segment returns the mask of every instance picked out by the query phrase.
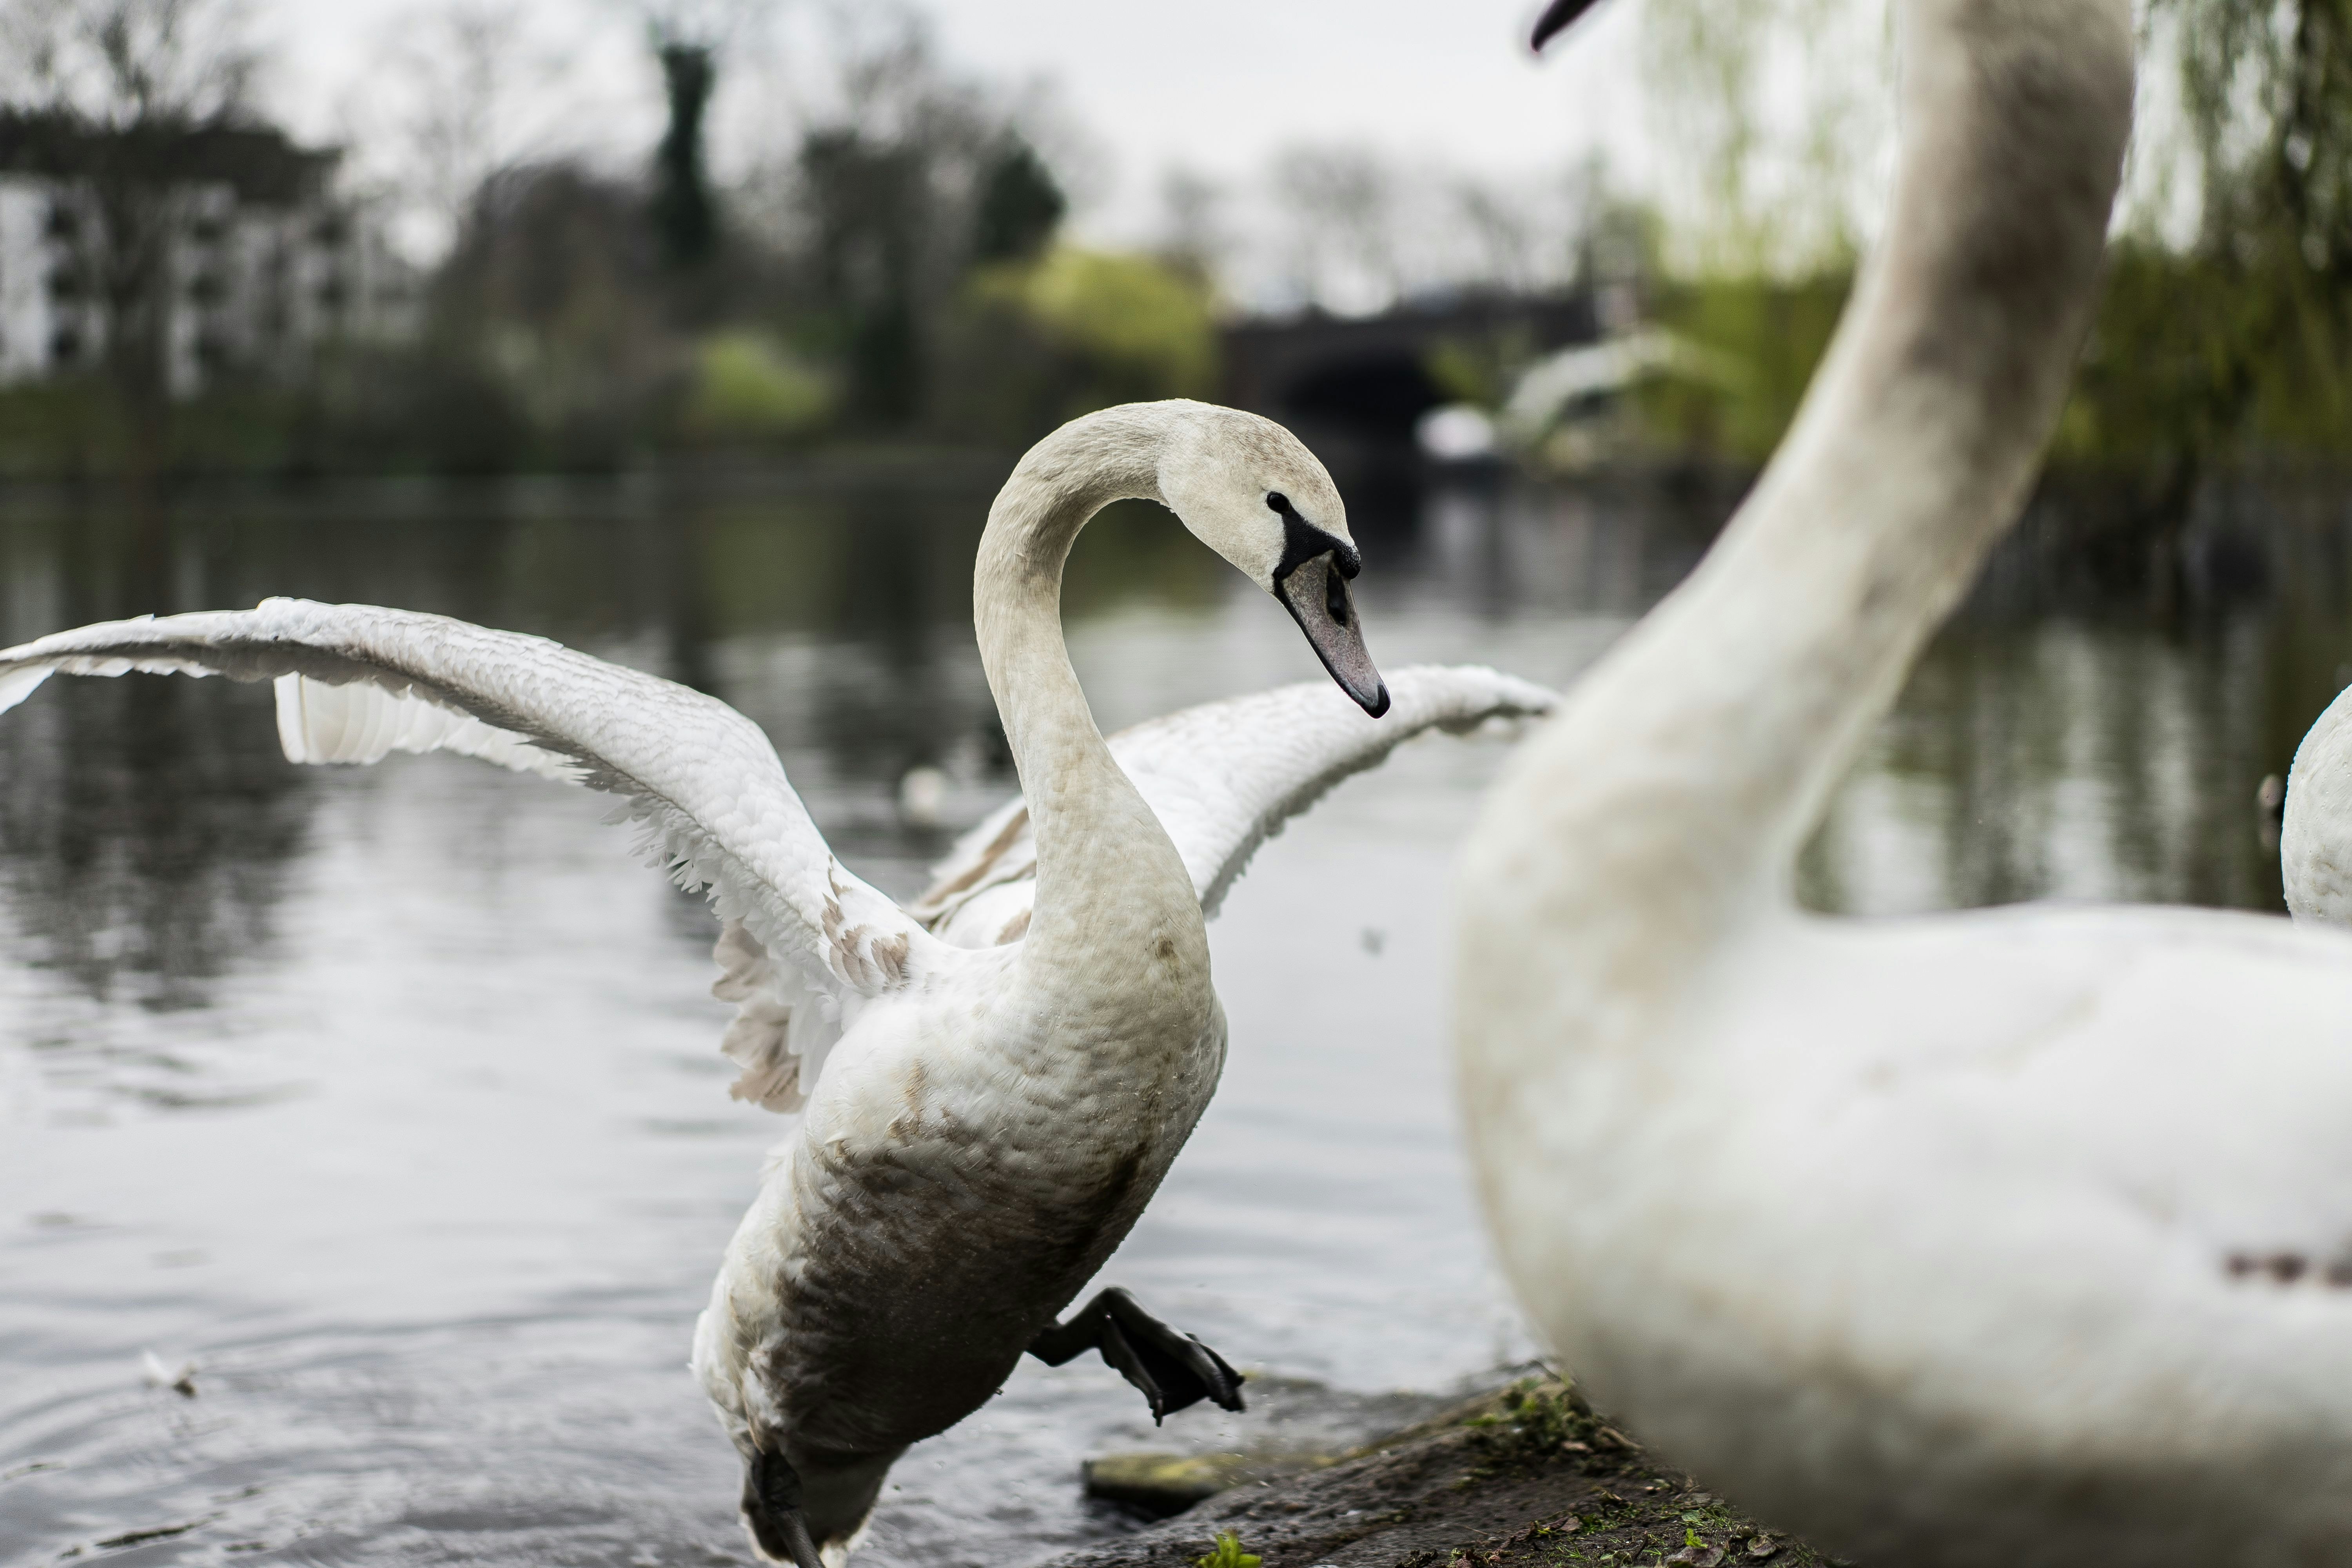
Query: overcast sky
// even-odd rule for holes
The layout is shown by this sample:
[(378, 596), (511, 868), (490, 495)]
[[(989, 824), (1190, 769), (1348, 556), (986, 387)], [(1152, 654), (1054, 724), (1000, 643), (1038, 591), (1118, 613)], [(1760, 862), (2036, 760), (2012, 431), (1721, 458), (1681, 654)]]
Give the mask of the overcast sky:
[[(1277, 148), (1304, 142), (1371, 142), (1392, 152), (1504, 175), (1566, 165), (1595, 144), (1614, 144), (1620, 163), (1639, 158), (1639, 101), (1632, 81), (1637, 0), (1615, 0), (1539, 63), (1525, 48), (1528, 0), (948, 0), (916, 7), (931, 19), (943, 59), (1011, 89), (1036, 84), (1098, 156), (1081, 174), (1081, 229), (1101, 238), (1138, 237), (1150, 226), (1161, 172), (1174, 163), (1230, 179), (1256, 171)], [(432, 0), (258, 0), (255, 14), (278, 60), (271, 97), (301, 132), (341, 139), (404, 21), (431, 9)], [(575, 58), (568, 91), (597, 139), (615, 147), (649, 146), (660, 125), (658, 98), (625, 0), (517, 0), (541, 34)], [(723, 85), (719, 120), (739, 141), (763, 120), (743, 99), (761, 90), (757, 77), (740, 72)]]
[[(1474, 168), (1507, 172), (1567, 163), (1607, 125), (1634, 111), (1622, 38), (1636, 7), (1621, 4), (1552, 59), (1538, 63), (1524, 47), (1531, 8), (1524, 0), (1186, 0), (1146, 5), (1101, 0), (948, 0), (934, 10), (949, 50), (999, 73), (1044, 72), (1056, 82), (1079, 120), (1108, 144), (1119, 174), (1131, 184), (1176, 162), (1232, 174), (1255, 168), (1285, 143), (1360, 140)], [(1620, 68), (1597, 68), (1605, 56)]]

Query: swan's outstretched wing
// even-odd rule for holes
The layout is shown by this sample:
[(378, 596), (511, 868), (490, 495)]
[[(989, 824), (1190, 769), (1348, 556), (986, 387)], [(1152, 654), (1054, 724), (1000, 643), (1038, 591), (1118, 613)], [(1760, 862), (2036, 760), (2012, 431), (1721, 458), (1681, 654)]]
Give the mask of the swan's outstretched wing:
[(840, 1007), (917, 983), (926, 966), (958, 958), (891, 900), (839, 866), (791, 785), (765, 733), (725, 703), (669, 681), (602, 661), (545, 639), (415, 612), (271, 598), (252, 611), (202, 613), (93, 625), (0, 652), (0, 710), (21, 701), (52, 672), (109, 677), (137, 670), (275, 681), (280, 741), (289, 760), (304, 763), (374, 763), (392, 752), (446, 751), (628, 797), (615, 818), (645, 824), (644, 849), (686, 888), (707, 889), (728, 928), (717, 955), (727, 973), (717, 990), (742, 1009), (726, 1048), (747, 1069), (737, 1093), (779, 1110), (793, 1109), (840, 1026)]
[[(1328, 681), (1308, 682), (1196, 707), (1131, 727), (1110, 738), (1112, 752), (1166, 828), (1187, 866), (1206, 913), (1212, 917), (1259, 845), (1345, 778), (1380, 763), (1399, 743), (1433, 727), (1465, 731), (1486, 721), (1549, 712), (1558, 699), (1547, 689), (1480, 667), (1413, 667), (1395, 672), (1389, 679), (1392, 705), (1382, 718), (1371, 719)], [(965, 836), (934, 871), (934, 884), (908, 911), (954, 943), (979, 948), (1011, 940), (1024, 931), (1034, 890), (1034, 849), (1024, 805), (1016, 797)]]

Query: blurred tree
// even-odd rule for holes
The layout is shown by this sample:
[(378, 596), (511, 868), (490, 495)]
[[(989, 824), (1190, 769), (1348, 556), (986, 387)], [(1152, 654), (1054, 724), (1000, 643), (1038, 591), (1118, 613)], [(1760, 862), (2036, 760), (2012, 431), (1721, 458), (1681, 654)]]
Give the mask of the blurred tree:
[(1870, 157), (1891, 129), (1891, 63), (1882, 0), (1752, 0), (1733, 8), (1698, 0), (1651, 0), (1641, 20), (1641, 75), (1665, 178), (1654, 195), (1675, 218), (1674, 248), (1677, 268), (1695, 275), (1769, 272), (1789, 277), (1850, 266)]
[(835, 107), (803, 132), (795, 157), (782, 175), (770, 225), (787, 258), (788, 331), (798, 350), (837, 366), (840, 418), (868, 432), (908, 430), (932, 412), (938, 338), (982, 237), (981, 208), (993, 192), (996, 210), (987, 225), (992, 246), (1034, 247), (1047, 193), (1059, 201), (1058, 186), (1000, 107), (939, 68), (920, 25), (903, 14), (865, 13), (836, 35)]
[(1055, 180), (1026, 140), (1016, 132), (1010, 135), (985, 176), (974, 221), (972, 259), (976, 265), (1034, 259), (1049, 245), (1067, 209), (1067, 200)]
[(919, 321), (931, 184), (925, 150), (918, 144), (876, 142), (853, 126), (813, 132), (803, 139), (800, 159), (801, 188), (810, 226), (810, 267), (816, 301), (830, 319), (820, 333), (845, 365), (844, 413), (853, 421), (888, 428), (911, 423), (921, 408), (923, 371)]
[(1666, 452), (1678, 457), (1709, 458), (1742, 467), (1760, 464), (1769, 457), (1790, 424), (1836, 327), (1850, 289), (1851, 273), (1826, 270), (1795, 279), (1716, 275), (1692, 280), (1660, 283), (1652, 307), (1656, 320), (1693, 350), (1686, 367), (1641, 383), (1636, 396), (1648, 437)]
[(254, 123), (248, 92), (259, 59), (234, 0), (6, 0), (0, 4), (0, 85), (10, 110), (11, 157), (33, 171), (67, 181), (68, 196), (52, 210), (51, 235), (71, 257), (63, 274), (99, 342), (102, 373), (120, 407), (128, 437), (127, 468), (135, 490), (150, 494), (168, 452), (172, 386), (173, 247), (192, 216), (193, 175), (233, 176), (249, 165), (264, 178), (278, 172), (259, 163), (300, 162), (283, 139)]
[(742, 44), (772, 8), (751, 0), (635, 0), (662, 77), (667, 110), (666, 131), (655, 154), (649, 214), (666, 260), (674, 269), (695, 270), (712, 261), (719, 249), (724, 229), (707, 165), (706, 121), (722, 62)]
[(1236, 235), (1219, 222), (1220, 194), (1213, 187), (1178, 173), (1163, 185), (1163, 256), (1258, 277), (1243, 290), (1341, 314), (1360, 314), (1466, 292), (1530, 294), (1558, 291), (1574, 283), (1578, 246), (1592, 212), (1575, 178), (1558, 174), (1505, 176), (1453, 167), (1425, 157), (1402, 157), (1367, 143), (1291, 146), (1270, 160), (1258, 196), (1265, 208)]
[(1391, 167), (1370, 148), (1349, 146), (1299, 146), (1283, 151), (1274, 161), (1271, 182), (1287, 226), (1291, 287), (1299, 296), (1350, 311), (1381, 308), (1394, 300), (1405, 286), (1396, 225), (1396, 177)]
[(682, 413), (678, 430), (689, 442), (736, 447), (796, 442), (821, 429), (832, 412), (832, 389), (822, 377), (766, 335), (740, 328), (711, 333), (697, 344), (693, 390)]
[(1216, 341), (1209, 289), (1200, 278), (1152, 258), (1095, 252), (1063, 245), (1029, 263), (1003, 263), (974, 272), (949, 320), (936, 386), (937, 420), (949, 434), (1012, 447), (1024, 447), (1072, 416), (1122, 402), (1212, 395), (1216, 383)]
[(2151, 0), (2152, 33), (2177, 50), (2188, 138), (2201, 201), (2197, 236), (2184, 251), (2143, 234), (2120, 243), (2077, 400), (2063, 433), (2068, 454), (2109, 468), (2153, 465), (2155, 502), (2177, 516), (2212, 465), (2252, 456), (2352, 456), (2352, 0)]
[(703, 124), (715, 78), (714, 58), (709, 46), (674, 41), (662, 44), (657, 50), (668, 104), (668, 123), (655, 157), (651, 217), (667, 259), (676, 268), (692, 268), (709, 260), (719, 247), (719, 221), (705, 164)]
[(1537, 252), (1541, 244), (1534, 217), (1511, 193), (1489, 182), (1472, 177), (1460, 177), (1452, 182), (1451, 198), (1463, 227), (1476, 243), (1478, 279), (1488, 286), (1513, 292), (1528, 292), (1537, 287), (1542, 268)]
[[(2142, 11), (2149, 74), (2167, 69), (2179, 79), (2180, 162), (2198, 200), (2186, 237), (2156, 212), (2129, 213), (2110, 255), (2109, 280), (2056, 450), (2061, 460), (2124, 480), (2138, 498), (2119, 515), (2176, 524), (2215, 467), (2257, 458), (2352, 457), (2352, 0), (2148, 0)], [(1883, 140), (1854, 132), (1869, 117), (1853, 85), (1870, 73), (1824, 68), (1822, 50), (1861, 48), (1882, 8), (1869, 0), (1764, 0), (1732, 14), (1701, 0), (1654, 0), (1643, 21), (1645, 83), (1659, 116), (1676, 129), (1663, 143), (1695, 172), (1699, 202), (1669, 247), (1683, 277), (1659, 303), (1664, 320), (1751, 370), (1749, 389), (1683, 387), (1659, 410), (1673, 428), (1732, 453), (1753, 452), (1790, 410), (1811, 364), (1801, 346), (1822, 342), (1814, 304), (1841, 295), (1852, 268), (1850, 205), (1862, 150)], [(1775, 115), (1775, 82), (1805, 82), (1800, 121)], [(2161, 118), (2143, 125), (2142, 158), (2165, 153)], [(1780, 66), (1792, 41), (1802, 41), (1801, 79)]]
[(457, 247), (435, 280), (423, 353), (421, 435), (436, 463), (451, 468), (504, 468), (535, 460), (569, 468), (610, 468), (654, 437), (668, 396), (686, 376), (685, 350), (667, 327), (655, 285), (658, 266), (641, 220), (641, 197), (635, 188), (568, 162), (503, 170), (486, 182), (470, 205)]
[(517, 9), (488, 0), (455, 0), (433, 10), (403, 16), (383, 34), (378, 53), (386, 68), (371, 85), (374, 137), (391, 156), (393, 181), (425, 220), (424, 249), (437, 256), (453, 244), (468, 205), (492, 174), (542, 154), (548, 139), (537, 101), (547, 97), (568, 63), (527, 38)]
[(1223, 187), (1206, 176), (1184, 168), (1172, 168), (1163, 173), (1159, 192), (1162, 215), (1157, 252), (1165, 262), (1205, 289), (1214, 286), (1228, 266), (1234, 245), (1222, 216), (1230, 197)]

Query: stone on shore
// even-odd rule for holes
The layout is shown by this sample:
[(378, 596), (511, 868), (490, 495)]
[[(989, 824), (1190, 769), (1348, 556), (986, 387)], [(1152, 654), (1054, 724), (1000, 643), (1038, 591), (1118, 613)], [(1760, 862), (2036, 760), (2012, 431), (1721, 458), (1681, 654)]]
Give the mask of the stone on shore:
[(1154, 1518), (1166, 1518), (1238, 1486), (1268, 1484), (1335, 1464), (1339, 1459), (1327, 1456), (1219, 1452), (1189, 1455), (1156, 1452), (1110, 1454), (1087, 1461), (1082, 1468), (1087, 1495), (1121, 1505)]
[(1269, 1568), (1566, 1568), (1566, 1564), (1622, 1564), (1628, 1568), (1821, 1568), (1830, 1561), (1805, 1543), (1738, 1513), (1600, 1418), (1562, 1384), (1528, 1380), (1330, 1460), (1303, 1455), (1108, 1456), (1088, 1468), (1089, 1490), (1129, 1484), (1155, 1500), (1145, 1507), (1177, 1507), (1188, 1489), (1207, 1494), (1171, 1519), (1051, 1558), (1038, 1568), (1192, 1568), (1228, 1531)]

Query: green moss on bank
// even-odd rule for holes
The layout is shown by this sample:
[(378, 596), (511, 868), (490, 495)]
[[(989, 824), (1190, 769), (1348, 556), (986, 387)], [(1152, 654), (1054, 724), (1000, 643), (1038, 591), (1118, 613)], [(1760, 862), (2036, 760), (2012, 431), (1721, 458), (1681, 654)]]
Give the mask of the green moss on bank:
[(1390, 1436), (1306, 1475), (1248, 1479), (1160, 1524), (1056, 1558), (1048, 1568), (1190, 1568), (1226, 1536), (1269, 1568), (1841, 1568), (1808, 1544), (1742, 1513), (1692, 1478), (1660, 1461), (1561, 1382), (1528, 1378), (1470, 1405)]

